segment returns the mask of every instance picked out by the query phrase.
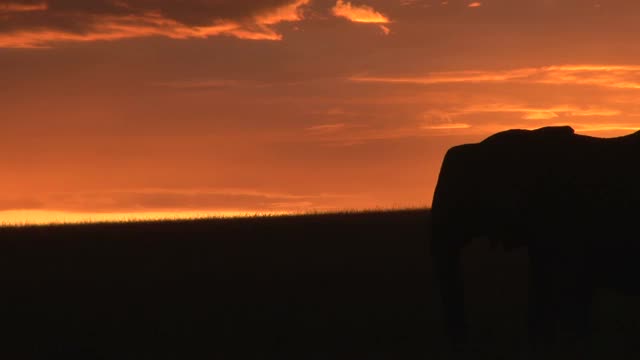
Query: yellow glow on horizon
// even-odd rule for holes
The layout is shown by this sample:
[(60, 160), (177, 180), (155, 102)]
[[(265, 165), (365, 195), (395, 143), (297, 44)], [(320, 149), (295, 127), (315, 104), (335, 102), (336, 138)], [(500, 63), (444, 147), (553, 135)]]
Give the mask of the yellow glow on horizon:
[(0, 211), (0, 226), (33, 225), (62, 224), (92, 223), (111, 222), (125, 222), (159, 220), (183, 220), (209, 218), (238, 218), (260, 216), (278, 216), (295, 214), (290, 211), (260, 211), (238, 210), (194, 211), (179, 211), (171, 212), (167, 211), (151, 212), (95, 213), (81, 213), (58, 211), (36, 210), (13, 210), (11, 211)]

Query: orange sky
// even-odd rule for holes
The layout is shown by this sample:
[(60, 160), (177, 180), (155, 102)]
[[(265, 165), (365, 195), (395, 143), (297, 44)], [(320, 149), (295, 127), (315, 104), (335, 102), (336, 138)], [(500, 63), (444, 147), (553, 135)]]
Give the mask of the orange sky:
[(640, 128), (640, 52), (638, 44), (640, 2), (616, 0), (467, 1), (417, 0), (186, 0), (178, 2), (147, 0), (0, 0), (0, 167), (0, 222), (33, 222), (211, 214), (231, 215), (260, 212), (287, 212), (429, 205), (443, 153), (452, 145), (479, 140), (499, 130), (569, 123), (580, 133), (608, 137), (630, 133)]

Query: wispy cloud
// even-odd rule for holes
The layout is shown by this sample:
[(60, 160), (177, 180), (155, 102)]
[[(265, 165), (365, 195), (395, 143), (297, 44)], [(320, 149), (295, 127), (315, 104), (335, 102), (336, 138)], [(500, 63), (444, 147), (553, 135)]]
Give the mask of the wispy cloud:
[(481, 7), (483, 3), (475, 1), (477, 2), (472, 2), (468, 4), (468, 7), (473, 8)]
[(445, 103), (440, 104), (432, 103), (433, 109), (425, 112), (413, 122), (407, 122), (403, 125), (399, 124), (395, 129), (391, 127), (385, 128), (371, 129), (343, 134), (337, 134), (332, 138), (339, 139), (347, 143), (347, 137), (353, 140), (358, 139), (360, 144), (378, 140), (387, 140), (449, 136), (471, 136), (479, 139), (490, 134), (510, 129), (535, 129), (546, 126), (561, 125), (570, 125), (579, 133), (608, 137), (625, 135), (632, 131), (640, 130), (640, 125), (636, 122), (637, 117), (631, 117), (620, 110), (603, 106), (587, 106), (574, 104), (554, 105), (545, 106), (541, 105), (531, 105), (505, 102), (499, 103), (483, 103), (483, 99), (468, 99), (467, 103), (461, 103), (458, 107)]
[(624, 115), (623, 110), (602, 105), (562, 104), (553, 105), (520, 103), (506, 100), (498, 102), (489, 102), (482, 98), (466, 98), (455, 104), (447, 101), (441, 102), (432, 99), (428, 105), (431, 109), (423, 112), (412, 119), (408, 119), (356, 126), (346, 123), (330, 123), (314, 125), (305, 129), (305, 141), (312, 141), (331, 146), (354, 146), (379, 141), (391, 141), (414, 138), (453, 135), (484, 135), (512, 128), (533, 129), (554, 124), (571, 125), (579, 131), (619, 133), (635, 127), (632, 121), (619, 120), (615, 122), (601, 120)]
[(0, 211), (26, 211), (41, 210), (98, 213), (125, 212), (129, 213), (142, 212), (198, 211), (222, 211), (258, 210), (262, 211), (279, 210), (292, 210), (312, 209), (316, 206), (326, 206), (334, 202), (359, 196), (357, 195), (324, 193), (314, 194), (295, 194), (249, 189), (223, 188), (215, 189), (180, 189), (142, 188), (125, 190), (110, 190), (91, 192), (81, 191), (70, 193), (49, 193), (32, 198), (4, 196), (0, 196)]
[(573, 105), (561, 105), (546, 107), (537, 107), (508, 104), (501, 104), (489, 104), (475, 105), (463, 108), (459, 112), (451, 114), (451, 116), (466, 114), (481, 113), (521, 113), (523, 119), (534, 120), (545, 120), (559, 117), (560, 116), (578, 117), (591, 116), (602, 116), (606, 117), (619, 115), (621, 112), (615, 109), (588, 107), (581, 107)]
[(623, 89), (640, 89), (640, 66), (632, 65), (559, 65), (555, 66), (536, 67), (494, 71), (472, 70), (468, 71), (438, 72), (431, 73), (421, 76), (397, 77), (356, 76), (349, 78), (352, 82), (429, 85), (452, 83), (506, 83), (510, 82), (564, 85), (584, 85)]
[(569, 84), (590, 85), (624, 89), (640, 89), (640, 66), (635, 66), (631, 65), (627, 66), (589, 65), (565, 65), (563, 66), (550, 66), (545, 68), (539, 73), (540, 78), (535, 81), (540, 83), (553, 84)]
[(310, 3), (310, 0), (276, 0), (267, 2), (253, 1), (249, 3), (217, 2), (210, 3), (190, 0), (174, 4), (170, 2), (162, 3), (137, 0), (121, 0), (119, 1), (104, 1), (88, 6), (81, 2), (65, 4), (56, 3), (11, 3), (0, 5), (0, 12), (21, 12), (21, 16), (8, 16), (0, 31), (0, 48), (34, 48), (49, 47), (58, 42), (82, 42), (160, 36), (174, 39), (205, 38), (222, 35), (251, 40), (282, 40), (282, 35), (272, 26), (284, 22), (295, 22), (304, 19), (302, 8)]
[(316, 133), (324, 133), (335, 132), (346, 128), (346, 125), (342, 123), (338, 123), (340, 124), (325, 124), (312, 126), (306, 129), (308, 131)]
[(389, 18), (385, 15), (371, 7), (366, 5), (355, 5), (348, 1), (338, 0), (336, 4), (332, 9), (332, 11), (335, 16), (345, 18), (353, 22), (360, 23), (380, 24), (379, 26), (385, 34), (389, 34), (390, 30), (388, 26), (384, 25), (391, 22)]
[[(459, 133), (482, 133), (487, 134), (512, 128), (533, 129), (544, 126), (553, 125), (576, 125), (576, 131), (617, 131), (626, 130), (634, 126), (627, 124), (621, 127), (620, 123), (608, 124), (604, 126), (601, 120), (594, 120), (584, 121), (580, 119), (599, 117), (611, 117), (621, 115), (621, 110), (603, 107), (583, 107), (576, 105), (535, 106), (507, 103), (479, 103), (475, 104), (463, 105), (459, 109), (443, 110), (433, 110), (423, 113), (424, 124), (419, 128), (423, 130), (442, 130), (455, 131)], [(490, 114), (517, 114), (518, 118), (506, 120), (502, 123), (498, 124), (486, 117)]]
[(573, 125), (576, 132), (583, 133), (603, 132), (636, 131), (640, 130), (640, 126), (628, 123), (610, 123), (588, 124), (582, 124), (578, 123)]
[(5, 3), (0, 3), (0, 14), (5, 13), (15, 13), (26, 12), (39, 11), (43, 11), (48, 9), (48, 4), (45, 2), (23, 3), (19, 2), (7, 2)]
[(417, 4), (420, 0), (400, 0), (400, 5), (403, 6), (412, 6)]
[(428, 130), (449, 130), (466, 129), (470, 129), (472, 126), (469, 124), (464, 123), (460, 123), (446, 122), (448, 123), (434, 124), (429, 124), (421, 126), (421, 129)]
[(563, 126), (570, 125), (578, 134), (585, 134), (593, 136), (603, 136), (607, 137), (624, 135), (640, 130), (640, 125), (626, 122), (601, 122), (599, 121), (595, 123), (571, 120), (571, 121), (544, 122), (536, 121), (501, 123), (486, 121), (480, 122), (473, 124), (457, 123), (453, 122), (449, 123), (444, 122), (440, 124), (426, 125), (421, 127), (424, 136), (453, 135), (451, 134), (462, 135), (487, 136), (491, 134), (510, 129), (518, 129), (531, 130), (546, 126)]
[(355, 22), (368, 23), (385, 24), (390, 22), (389, 18), (367, 5), (354, 5), (348, 1), (338, 0), (332, 10), (334, 15), (339, 17), (343, 17), (351, 21)]
[(178, 89), (204, 89), (227, 88), (250, 86), (259, 86), (258, 83), (251, 83), (238, 80), (216, 79), (212, 79), (210, 80), (184, 80), (160, 82), (155, 82), (149, 85), (158, 87)]
[(402, 77), (387, 77), (365, 76), (358, 76), (350, 77), (349, 80), (354, 82), (371, 83), (409, 84), (429, 85), (451, 83), (476, 83), (499, 82), (505, 82), (525, 79), (536, 73), (536, 68), (521, 69), (502, 71), (474, 71), (440, 72), (430, 73), (424, 76)]
[(573, 122), (569, 123), (563, 122), (556, 122), (558, 123), (532, 124), (533, 123), (512, 124), (507, 128), (503, 125), (490, 123), (478, 125), (474, 129), (476, 133), (489, 134), (510, 129), (520, 129), (531, 130), (539, 128), (543, 126), (564, 126), (569, 125), (579, 134), (583, 134), (593, 136), (619, 136), (640, 130), (640, 126), (628, 123), (618, 123), (614, 122), (610, 123), (593, 123)]

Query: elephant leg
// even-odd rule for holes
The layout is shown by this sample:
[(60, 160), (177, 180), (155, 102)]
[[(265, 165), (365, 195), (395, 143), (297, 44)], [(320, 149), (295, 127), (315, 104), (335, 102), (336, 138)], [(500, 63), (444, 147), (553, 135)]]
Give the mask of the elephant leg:
[(575, 307), (576, 320), (575, 323), (579, 350), (586, 352), (590, 349), (592, 341), (592, 316), (591, 318), (594, 291), (590, 277), (588, 277), (579, 282), (580, 288), (578, 294), (578, 300), (577, 298), (574, 305)]
[(454, 246), (444, 246), (437, 250), (434, 258), (436, 274), (438, 279), (443, 308), (444, 318), (448, 335), (452, 342), (452, 346), (456, 349), (466, 344), (468, 340), (468, 331), (464, 306), (464, 298), (460, 259), (461, 253), (461, 249)]
[(528, 315), (529, 337), (530, 344), (534, 351), (540, 350), (543, 347), (551, 345), (554, 339), (554, 308), (552, 298), (552, 290), (549, 258), (544, 250), (535, 245), (530, 245), (528, 250), (529, 252), (529, 288)]
[(573, 236), (567, 235), (564, 241), (553, 240), (561, 245), (554, 246), (548, 257), (553, 259), (548, 275), (553, 278), (551, 282), (557, 325), (556, 335), (563, 345), (579, 344), (584, 342), (588, 337), (591, 330), (590, 320), (593, 286), (591, 266), (591, 256), (588, 244), (584, 241), (582, 236)]
[(570, 300), (568, 307), (572, 309), (575, 331), (579, 341), (585, 342), (586, 345), (591, 341), (592, 325), (592, 321), (591, 316), (594, 292), (593, 278), (590, 254), (585, 251), (575, 265), (576, 273), (573, 292), (573, 296)]

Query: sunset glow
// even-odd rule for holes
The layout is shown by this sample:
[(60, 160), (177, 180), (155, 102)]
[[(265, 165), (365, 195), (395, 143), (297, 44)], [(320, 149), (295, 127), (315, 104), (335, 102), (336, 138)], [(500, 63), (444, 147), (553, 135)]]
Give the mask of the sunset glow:
[(577, 2), (546, 1), (336, 0), (203, 1), (103, 0), (0, 0), (0, 116), (1, 134), (0, 223), (36, 223), (108, 220), (299, 213), (330, 210), (429, 206), (443, 155), (452, 145), (480, 141), (495, 132), (513, 128), (532, 129), (549, 125), (570, 125), (580, 134), (602, 137), (622, 136), (640, 130), (640, 51), (635, 45), (638, 22), (628, 15), (640, 10), (640, 3), (613, 1), (593, 6)]
[(0, 226), (48, 225), (105, 222), (124, 222), (178, 220), (217, 219), (246, 217), (267, 216), (279, 216), (293, 214), (292, 212), (276, 212), (272, 211), (266, 212), (253, 212), (225, 210), (223, 211), (214, 211), (192, 212), (187, 211), (169, 212), (138, 212), (98, 213), (81, 213), (50, 211), (12, 211), (0, 212), (1, 221)]

